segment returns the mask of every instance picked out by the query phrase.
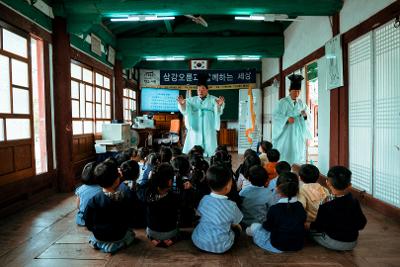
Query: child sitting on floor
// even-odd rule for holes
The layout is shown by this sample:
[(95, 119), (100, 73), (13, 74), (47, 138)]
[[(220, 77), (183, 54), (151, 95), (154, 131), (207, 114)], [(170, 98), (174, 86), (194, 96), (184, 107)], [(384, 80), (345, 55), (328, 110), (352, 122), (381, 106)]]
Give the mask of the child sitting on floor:
[(144, 185), (147, 184), (151, 176), (153, 169), (155, 169), (160, 163), (160, 157), (158, 153), (151, 152), (146, 158), (146, 161), (144, 166), (143, 169), (143, 173), (142, 178), (139, 182), (139, 180), (136, 182), (140, 185)]
[(278, 162), (280, 158), (280, 154), (278, 150), (274, 149), (270, 149), (272, 150), (267, 151), (267, 154), (268, 162), (261, 166), (263, 166), (264, 167), (268, 174), (268, 183), (274, 178), (278, 175), (276, 171), (276, 165)]
[(123, 163), (122, 163), (119, 169), (121, 177), (123, 181), (118, 188), (119, 191), (123, 191), (128, 199), (130, 206), (130, 212), (134, 213), (135, 215), (133, 219), (133, 223), (132, 227), (136, 228), (136, 227), (140, 228), (145, 226), (145, 205), (139, 200), (137, 194), (140, 186), (135, 183), (139, 176), (140, 171), (139, 168), (139, 164), (133, 160), (129, 160)]
[(329, 249), (342, 251), (351, 250), (356, 247), (359, 231), (365, 227), (367, 221), (361, 209), (359, 202), (347, 191), (351, 184), (351, 171), (342, 166), (333, 166), (328, 172), (327, 185), (334, 197), (334, 199), (323, 204), (319, 207), (317, 216), (315, 221), (311, 223), (310, 228), (313, 239), (319, 244)]
[(320, 204), (328, 197), (329, 191), (324, 187), (317, 182), (320, 173), (317, 167), (313, 165), (309, 164), (303, 164), (299, 171), (299, 176), (301, 180), (300, 185), (298, 199), (302, 204), (307, 213), (307, 223), (310, 223), (315, 220)]
[(231, 171), (232, 175), (232, 184), (230, 192), (227, 195), (228, 199), (234, 201), (238, 206), (241, 204), (242, 200), (237, 189), (235, 181), (233, 177), (232, 165), (231, 156), (228, 152), (226, 146), (222, 145), (220, 145), (215, 152), (215, 154), (211, 157), (210, 161), (210, 165), (222, 165), (224, 166)]
[(83, 217), (87, 227), (93, 234), (88, 243), (94, 248), (106, 253), (114, 253), (122, 248), (131, 244), (135, 238), (135, 234), (129, 227), (132, 223), (132, 212), (129, 211), (129, 203), (123, 192), (116, 190), (120, 183), (120, 179), (117, 166), (114, 162), (109, 160), (99, 164), (94, 171), (94, 175), (103, 190), (97, 194), (89, 201)]
[(192, 241), (196, 247), (204, 251), (215, 253), (223, 253), (230, 249), (234, 243), (235, 235), (240, 234), (241, 228), (239, 224), (243, 217), (241, 212), (235, 202), (228, 200), (227, 194), (229, 193), (232, 185), (232, 174), (230, 170), (222, 165), (216, 165), (209, 168), (207, 172), (207, 180), (211, 190), (211, 194), (204, 196), (199, 205), (197, 211), (201, 217), (199, 223), (195, 228), (192, 234)]
[(81, 226), (85, 226), (85, 222), (83, 218), (83, 214), (88, 202), (93, 196), (102, 191), (102, 187), (97, 184), (93, 174), (93, 172), (97, 164), (96, 162), (88, 162), (85, 166), (82, 172), (81, 179), (82, 185), (77, 188), (75, 192), (77, 199), (76, 198), (77, 203), (78, 211), (76, 215), (76, 223)]
[(243, 200), (241, 204), (241, 210), (244, 216), (242, 224), (249, 227), (252, 223), (263, 223), (266, 217), (268, 206), (272, 192), (265, 188), (264, 185), (267, 179), (267, 173), (263, 167), (259, 166), (252, 166), (249, 171), (249, 179), (251, 184), (240, 191), (239, 195), (241, 196)]
[(249, 169), (253, 166), (261, 166), (261, 162), (259, 157), (256, 155), (251, 154), (245, 158), (243, 165), (236, 183), (237, 189), (239, 191), (251, 184), (249, 180), (248, 179), (248, 175)]
[(306, 213), (301, 203), (297, 199), (296, 195), (298, 194), (299, 184), (297, 175), (291, 172), (285, 172), (279, 175), (276, 189), (282, 197), (277, 204), (272, 206), (267, 213), (266, 221), (262, 224), (258, 223), (254, 223), (246, 229), (246, 233), (254, 238), (252, 239), (256, 245), (270, 252), (279, 253), (286, 251), (297, 251), (303, 249), (305, 233), (304, 225), (306, 218)]
[(172, 150), (167, 146), (161, 146), (160, 152), (159, 153), (160, 163), (170, 163), (171, 160), (173, 155), (172, 154)]
[(210, 193), (210, 191), (206, 178), (206, 173), (209, 167), (209, 165), (207, 161), (202, 157), (204, 156), (197, 155), (193, 155), (190, 159), (190, 163), (191, 167), (190, 176), (191, 183), (193, 187), (194, 191), (194, 207), (197, 207), (204, 196)]
[(282, 162), (278, 162), (276, 166), (276, 169), (278, 176), (274, 178), (271, 180), (270, 181), (267, 188), (272, 194), (270, 199), (269, 206), (271, 206), (277, 203), (280, 198), (280, 196), (276, 190), (276, 186), (279, 175), (283, 173), (284, 172), (289, 172), (291, 171), (291, 167), (289, 163), (285, 161), (280, 161)]
[(137, 157), (134, 160), (138, 162), (140, 170), (140, 174), (138, 180), (137, 178), (137, 183), (140, 184), (142, 184), (144, 169), (146, 161), (146, 159), (149, 153), (149, 149), (145, 147), (142, 147), (138, 149)]
[(258, 150), (260, 154), (259, 153), (259, 157), (261, 161), (261, 166), (263, 166), (268, 162), (267, 153), (268, 151), (272, 149), (273, 146), (272, 143), (271, 143), (267, 141), (264, 141), (260, 142), (259, 148)]
[(180, 208), (179, 225), (182, 227), (192, 227), (195, 215), (194, 197), (195, 197), (193, 188), (191, 182), (189, 178), (190, 169), (190, 165), (189, 161), (186, 156), (178, 156), (171, 161), (171, 164), (174, 169), (175, 174), (172, 187), (172, 191), (179, 197), (180, 204)]
[(146, 232), (148, 237), (154, 246), (169, 246), (173, 245), (177, 238), (178, 232), (178, 217), (179, 199), (177, 195), (173, 193), (171, 189), (175, 173), (173, 167), (168, 163), (162, 163), (156, 168), (155, 168), (148, 185), (148, 189), (146, 193), (147, 215), (147, 227)]
[(246, 149), (243, 155), (243, 161), (236, 170), (234, 174), (234, 179), (235, 179), (237, 183), (238, 178), (239, 179), (241, 173), (243, 176), (244, 171), (243, 170), (244, 161), (245, 161), (247, 157), (251, 155), (256, 156), (258, 157), (257, 152), (252, 149)]

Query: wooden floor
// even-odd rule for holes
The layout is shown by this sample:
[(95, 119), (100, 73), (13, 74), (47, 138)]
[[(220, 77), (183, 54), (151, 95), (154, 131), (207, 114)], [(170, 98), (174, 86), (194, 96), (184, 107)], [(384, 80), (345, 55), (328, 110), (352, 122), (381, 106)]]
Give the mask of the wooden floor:
[(184, 229), (187, 237), (168, 249), (152, 247), (146, 238), (143, 229), (136, 230), (137, 238), (136, 243), (112, 256), (92, 249), (87, 243), (89, 232), (84, 228), (75, 225), (75, 197), (71, 194), (56, 194), (48, 199), (18, 212), (12, 216), (0, 221), (0, 266), (54, 266), (59, 267), (66, 266), (70, 267), (77, 266), (218, 266), (365, 266), (400, 266), (400, 224), (393, 221), (365, 207), (363, 209), (368, 219), (368, 223), (365, 229), (361, 232), (357, 248), (351, 252), (336, 252), (327, 250), (309, 241), (302, 251), (294, 253), (286, 253), (279, 255), (271, 254), (260, 249), (253, 244), (250, 238), (242, 234), (237, 245), (230, 251), (223, 255), (216, 255), (199, 252), (192, 244), (190, 240), (190, 229)]

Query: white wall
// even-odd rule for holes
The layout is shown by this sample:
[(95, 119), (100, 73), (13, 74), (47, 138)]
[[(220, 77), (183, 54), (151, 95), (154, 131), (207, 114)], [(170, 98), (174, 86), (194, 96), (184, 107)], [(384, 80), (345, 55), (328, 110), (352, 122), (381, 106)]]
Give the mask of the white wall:
[(392, 3), (396, 0), (345, 0), (342, 10), (340, 12), (340, 31), (343, 33), (364, 21), (376, 13)]
[(263, 58), (262, 61), (262, 76), (261, 81), (264, 82), (268, 80), (272, 77), (273, 77), (279, 73), (279, 58)]
[[(323, 17), (299, 17), (304, 20), (299, 22), (294, 22), (285, 30), (284, 34), (285, 50), (283, 58), (283, 69), (285, 69), (307, 56), (325, 44), (332, 36), (332, 29), (328, 16)], [(330, 91), (326, 90), (326, 80), (323, 74), (325, 61), (320, 59), (318, 62), (319, 102), (319, 153), (318, 166), (322, 174), (326, 174), (329, 168), (330, 118)], [(345, 0), (344, 5), (340, 13), (340, 32), (343, 33), (364, 21), (395, 1), (396, 0)], [(262, 80), (263, 82), (279, 73), (279, 59), (262, 59)], [(263, 103), (265, 111), (267, 103)]]
[(298, 17), (304, 20), (302, 21), (297, 21), (292, 23), (284, 32), (284, 39), (285, 47), (283, 59), (283, 69), (285, 69), (302, 59), (325, 44), (325, 42), (332, 38), (332, 30), (330, 24), (329, 17), (325, 16), (316, 16), (314, 17)]

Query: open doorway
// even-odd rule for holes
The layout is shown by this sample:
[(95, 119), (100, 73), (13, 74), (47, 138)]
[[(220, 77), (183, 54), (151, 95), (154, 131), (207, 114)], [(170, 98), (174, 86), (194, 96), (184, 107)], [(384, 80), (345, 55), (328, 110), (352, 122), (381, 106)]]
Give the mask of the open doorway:
[(310, 110), (311, 117), (310, 122), (311, 131), (313, 138), (307, 142), (306, 157), (306, 162), (312, 164), (317, 165), (318, 161), (318, 65), (316, 61), (306, 65), (305, 79), (306, 85), (306, 102)]

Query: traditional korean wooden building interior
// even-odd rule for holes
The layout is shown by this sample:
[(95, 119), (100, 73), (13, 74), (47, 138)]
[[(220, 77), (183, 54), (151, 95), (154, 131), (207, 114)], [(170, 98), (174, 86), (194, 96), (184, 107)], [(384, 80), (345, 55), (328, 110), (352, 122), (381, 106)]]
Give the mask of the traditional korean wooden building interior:
[[(396, 266), (400, 265), (400, 0), (294, 0), (202, 1), (178, 0), (168, 1), (97, 0), (0, 0), (0, 266)], [(338, 165), (344, 166), (352, 172), (350, 192), (359, 202), (368, 224), (359, 232), (356, 248), (348, 251), (336, 251), (322, 247), (307, 236), (300, 251), (275, 254), (258, 247), (244, 229), (231, 249), (221, 255), (198, 250), (190, 238), (194, 227), (182, 227), (179, 240), (170, 247), (155, 247), (147, 237), (145, 228), (135, 228), (136, 238), (130, 246), (112, 254), (93, 249), (88, 242), (91, 233), (86, 227), (77, 225), (75, 219), (78, 210), (75, 191), (80, 185), (83, 168), (88, 162), (101, 161), (130, 147), (156, 150), (162, 145), (182, 148), (187, 137), (187, 122), (178, 109), (177, 96), (190, 97), (190, 92), (196, 95), (197, 75), (201, 72), (209, 73), (209, 94), (224, 97), (225, 105), (217, 135), (217, 144), (226, 146), (232, 158), (233, 172), (243, 163), (243, 152), (250, 148), (257, 150), (260, 140), (273, 142), (274, 114), (279, 100), (290, 95), (290, 75), (299, 74), (304, 77), (299, 98), (308, 106), (311, 135), (305, 146), (304, 161), (292, 164), (292, 171), (297, 173), (304, 162), (319, 167), (319, 182), (325, 186), (329, 168)], [(251, 142), (246, 133), (249, 120), (252, 124)], [(254, 113), (254, 122), (248, 115)]]

